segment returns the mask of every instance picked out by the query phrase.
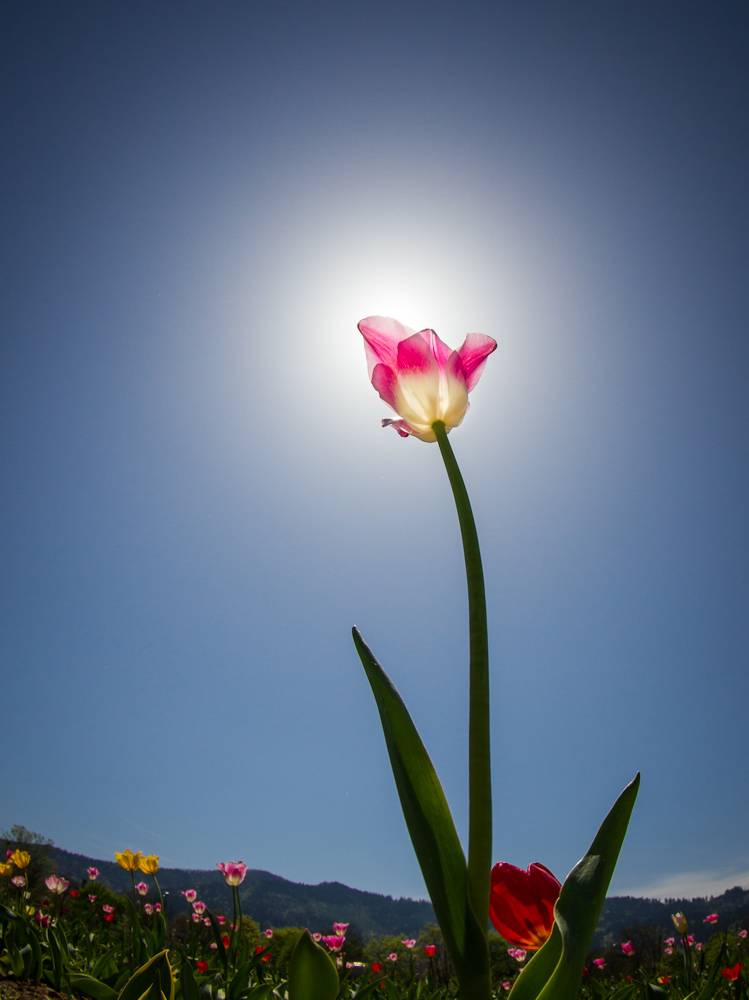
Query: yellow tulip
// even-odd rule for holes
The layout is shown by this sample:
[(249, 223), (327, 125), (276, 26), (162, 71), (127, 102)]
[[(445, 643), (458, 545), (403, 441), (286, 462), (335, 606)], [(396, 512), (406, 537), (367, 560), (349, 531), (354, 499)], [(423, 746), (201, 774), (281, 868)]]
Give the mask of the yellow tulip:
[(159, 867), (158, 863), (160, 859), (160, 856), (151, 855), (140, 859), (139, 867), (141, 871), (148, 874), (155, 874)]
[(132, 872), (139, 868), (141, 861), (141, 851), (134, 854), (128, 849), (121, 853), (115, 852), (115, 857), (118, 864), (124, 869)]
[(688, 930), (688, 924), (683, 912), (677, 912), (676, 914), (672, 914), (671, 919), (677, 931), (682, 934), (686, 934)]
[(28, 905), (26, 908), (26, 912), (28, 916), (32, 917), (35, 915), (36, 911), (34, 906)]
[(0, 876), (4, 876), (9, 877), (13, 874), (13, 865), (9, 863), (0, 863)]
[(10, 858), (10, 859), (17, 868), (24, 869), (29, 866), (31, 859), (30, 854), (24, 851), (17, 849)]

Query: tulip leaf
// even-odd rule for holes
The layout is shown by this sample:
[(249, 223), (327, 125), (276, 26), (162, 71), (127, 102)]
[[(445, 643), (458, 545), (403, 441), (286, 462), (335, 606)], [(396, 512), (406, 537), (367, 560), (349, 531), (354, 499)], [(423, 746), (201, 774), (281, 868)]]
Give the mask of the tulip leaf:
[(625, 835), (638, 790), (640, 778), (639, 772), (621, 794), (602, 824), (588, 852), (569, 874), (563, 885), (554, 909), (555, 923), (550, 938), (531, 960), (517, 980), (510, 995), (513, 1000), (578, 1000), (583, 968)]
[(362, 638), (358, 630), (353, 628), (353, 638), (377, 704), (397, 789), (411, 839), (445, 943), (456, 970), (461, 987), (461, 996), (468, 1000), (473, 996), (489, 996), (489, 965), (486, 935), (469, 903), (466, 859), (444, 793), (435, 770), (413, 722), (395, 687)]
[(104, 983), (93, 977), (83, 973), (72, 973), (70, 977), (70, 982), (76, 993), (80, 993), (95, 1000), (116, 1000), (117, 996), (117, 992)]
[(168, 954), (166, 950), (156, 955), (135, 972), (125, 985), (119, 996), (119, 1000), (140, 1000), (146, 994), (151, 994), (157, 1000), (159, 994), (163, 994), (167, 1000), (174, 1000), (174, 984), (171, 967), (168, 960)]
[(297, 942), (291, 955), (288, 988), (289, 1000), (335, 1000), (338, 992), (339, 982), (337, 970), (327, 953), (311, 940), (309, 932), (305, 930)]

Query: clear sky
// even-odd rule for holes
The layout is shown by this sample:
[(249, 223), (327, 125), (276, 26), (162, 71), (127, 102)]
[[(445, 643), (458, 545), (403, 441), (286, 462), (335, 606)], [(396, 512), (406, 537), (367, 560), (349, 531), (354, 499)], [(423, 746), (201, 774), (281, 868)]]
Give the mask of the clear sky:
[(544, 863), (562, 878), (583, 853), (618, 792), (640, 769), (643, 786), (611, 891), (690, 896), (749, 882), (748, 626), (749, 262), (749, 7), (743, 2), (402, 2), (18, 1), (4, 4), (0, 32), (2, 91), (0, 377), (2, 731), (0, 826), (22, 823), (68, 849), (107, 859), (126, 847), (161, 855), (163, 865), (205, 868), (232, 859), (302, 882), (338, 880), (360, 889), (421, 897), (425, 891), (400, 812), (374, 703), (349, 635), (356, 623), (398, 686), (436, 763), (462, 836), (466, 827), (467, 615), (457, 521), (437, 448), (379, 427), (389, 412), (369, 384), (357, 320), (376, 313), (435, 330), (455, 348), (471, 330), (498, 340), (464, 424), (450, 435), (473, 500), (486, 568), (492, 662), (495, 860)]

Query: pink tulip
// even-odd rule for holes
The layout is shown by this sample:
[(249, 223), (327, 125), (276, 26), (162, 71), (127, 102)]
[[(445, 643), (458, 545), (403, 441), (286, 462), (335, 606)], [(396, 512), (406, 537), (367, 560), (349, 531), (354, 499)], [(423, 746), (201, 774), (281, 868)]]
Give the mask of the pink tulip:
[(348, 929), (349, 925), (348, 923), (334, 923), (334, 931), (335, 935), (345, 935)]
[(670, 947), (672, 947), (673, 946), (675, 942), (675, 938), (671, 937), (666, 939), (665, 940), (665, 944)]
[(141, 896), (145, 896), (148, 892), (149, 888), (147, 884), (143, 882), (139, 882), (135, 887), (137, 891)]
[(220, 925), (224, 925), (226, 922), (226, 918), (222, 915), (220, 915), (216, 917), (217, 921)]
[(738, 931), (738, 937), (745, 939), (747, 936), (747, 929), (743, 929)]
[(47, 928), (50, 924), (51, 918), (49, 914), (43, 914), (41, 910), (37, 910), (36, 917), (37, 923), (43, 928)]
[(345, 937), (338, 935), (330, 935), (332, 936), (322, 937), (322, 941), (329, 949), (333, 953), (339, 953), (345, 942)]
[(147, 903), (145, 904), (144, 905), (144, 910), (147, 915), (152, 915), (154, 911), (154, 908), (152, 904), (148, 903)]
[(633, 956), (635, 953), (635, 949), (630, 940), (626, 942), (622, 943), (622, 952), (627, 956)]
[(200, 922), (201, 918), (197, 913), (193, 913), (192, 916), (192, 921), (196, 923)]
[(685, 937), (687, 941), (690, 945), (694, 944), (694, 934), (690, 934)]
[(719, 917), (718, 913), (714, 913), (707, 915), (703, 922), (711, 924), (717, 923)]
[(100, 873), (99, 870), (94, 867), (89, 867), (87, 870), (88, 876), (90, 881), (95, 881), (98, 877)]
[(397, 961), (398, 957), (396, 953), (392, 953), (387, 956), (387, 960), (393, 962)]
[(205, 926), (211, 926), (211, 923), (210, 918), (206, 917), (202, 919)]
[(597, 968), (601, 969), (604, 967), (605, 963), (605, 959), (603, 958), (598, 958), (593, 960), (593, 964), (597, 966)]
[(244, 880), (247, 870), (247, 865), (241, 862), (216, 863), (223, 874), (228, 885), (233, 886), (238, 886)]
[(14, 876), (11, 880), (13, 884), (19, 888), (26, 885), (26, 881), (25, 876)]
[(202, 916), (206, 908), (206, 904), (201, 901), (197, 901), (192, 904), (194, 912)]
[(185, 898), (188, 904), (192, 904), (197, 898), (197, 892), (193, 889), (189, 889), (191, 890), (186, 890), (181, 893)]
[(217, 950), (217, 943), (214, 941), (209, 944), (209, 948), (212, 950)]
[(673, 950), (675, 950), (671, 947), (668, 947), (664, 949), (665, 954), (669, 955), (673, 954)]
[(69, 887), (69, 882), (63, 878), (55, 875), (51, 875), (45, 879), (45, 884), (50, 891), (61, 896)]
[(411, 939), (407, 940), (402, 941), (403, 946), (410, 950), (413, 949), (416, 943), (415, 939)]
[(313, 939), (316, 943), (318, 943), (322, 940), (322, 935), (320, 933), (316, 933), (312, 935)]
[(509, 982), (505, 982), (501, 983), (502, 987), (505, 991), (509, 991), (511, 987), (511, 983)]
[(698, 942), (694, 944), (694, 947), (696, 951), (701, 951), (703, 947), (703, 943)]
[(161, 903), (155, 903), (154, 906), (155, 912), (160, 913), (162, 909), (162, 907)]
[(469, 407), (468, 396), (479, 380), (488, 357), (497, 347), (496, 341), (482, 334), (469, 334), (461, 347), (453, 352), (430, 328), (417, 332), (390, 318), (374, 316), (361, 321), (357, 326), (364, 337), (369, 376), (380, 397), (400, 416), (400, 420), (384, 419), (383, 426), (392, 425), (401, 437), (412, 435), (426, 442), (436, 441), (433, 425), (436, 421), (442, 421), (448, 431), (461, 423)]
[(110, 905), (106, 904), (102, 904), (102, 911), (106, 914), (112, 914), (114, 911), (114, 907)]
[(527, 955), (527, 951), (523, 949), (519, 948), (508, 948), (508, 953), (519, 962), (521, 963), (526, 960)]
[(265, 936), (269, 939), (273, 937), (273, 931), (271, 928), (267, 928), (265, 932)]
[(97, 898), (96, 895), (90, 894), (88, 896), (89, 901), (93, 903), (96, 902)]

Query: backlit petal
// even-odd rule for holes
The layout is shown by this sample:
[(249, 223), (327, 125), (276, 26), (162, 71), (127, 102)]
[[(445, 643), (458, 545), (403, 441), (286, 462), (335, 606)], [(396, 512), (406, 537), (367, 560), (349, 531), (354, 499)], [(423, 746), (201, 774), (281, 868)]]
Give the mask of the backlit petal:
[(477, 333), (470, 333), (466, 338), (458, 352), (463, 363), (468, 393), (472, 390), (478, 382), (484, 369), (488, 357), (497, 347), (497, 342), (488, 336)]
[(358, 328), (364, 337), (369, 376), (371, 379), (374, 368), (378, 363), (382, 363), (396, 371), (397, 367), (398, 343), (415, 335), (415, 331), (393, 319), (388, 317), (372, 316), (358, 322)]

